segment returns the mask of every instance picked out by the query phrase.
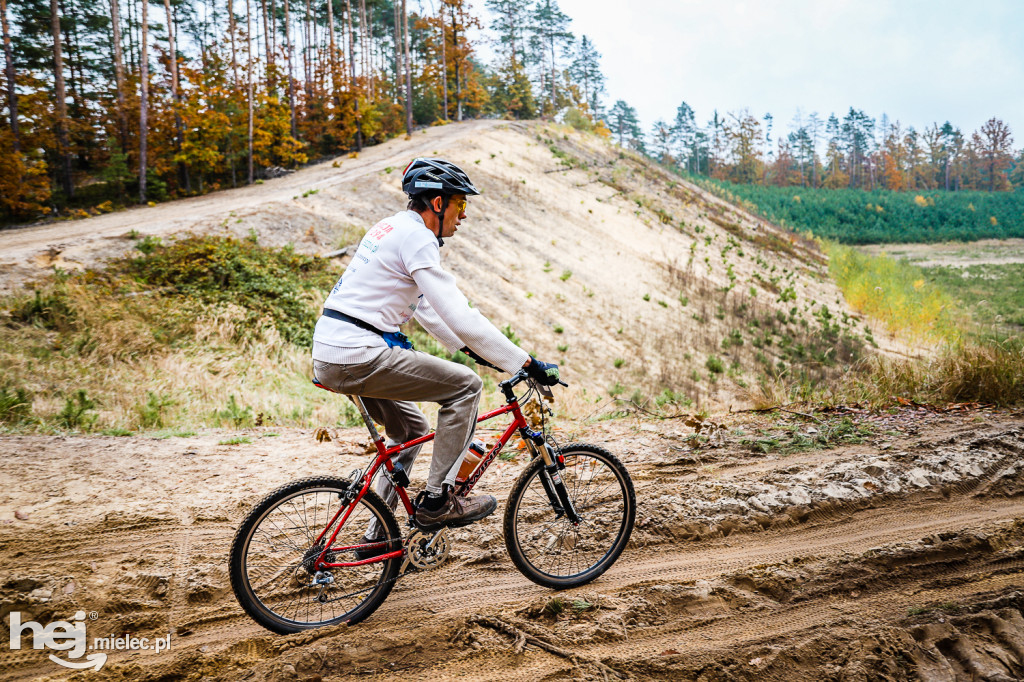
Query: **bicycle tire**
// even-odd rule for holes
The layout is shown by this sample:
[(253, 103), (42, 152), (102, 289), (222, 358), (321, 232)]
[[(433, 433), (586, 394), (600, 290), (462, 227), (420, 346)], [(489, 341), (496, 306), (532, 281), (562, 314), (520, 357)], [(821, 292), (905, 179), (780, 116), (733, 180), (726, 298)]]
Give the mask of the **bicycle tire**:
[[(538, 457), (522, 472), (511, 489), (505, 511), (503, 525), (505, 543), (510, 557), (518, 570), (536, 584), (555, 589), (563, 589), (583, 585), (597, 578), (613, 565), (624, 549), (631, 535), (635, 519), (636, 501), (632, 481), (624, 465), (604, 448), (583, 443), (572, 443), (556, 451), (565, 458), (565, 469), (560, 472), (570, 499), (584, 520), (575, 528), (565, 515), (556, 516), (542, 484), (543, 461)], [(609, 501), (607, 506), (595, 497), (596, 493)]]
[[(314, 587), (310, 560), (322, 550), (312, 544), (337, 508), (338, 496), (350, 484), (346, 480), (329, 477), (311, 477), (289, 483), (270, 493), (253, 508), (240, 525), (233, 541), (229, 561), (230, 582), (237, 600), (248, 615), (265, 628), (281, 635), (343, 622), (354, 624), (371, 615), (389, 595), (400, 570), (400, 557), (359, 567), (330, 569), (335, 582), (327, 586)], [(399, 527), (391, 508), (373, 491), (368, 491), (346, 521), (333, 546), (359, 545), (370, 521), (374, 517), (384, 529), (388, 552), (403, 547)], [(266, 569), (271, 574), (268, 579), (256, 569)], [(330, 596), (322, 602), (313, 594)], [(349, 550), (334, 560), (345, 560)], [(290, 602), (285, 599), (290, 593), (297, 593)], [(325, 618), (325, 604), (332, 604)], [(358, 589), (350, 595), (343, 592)], [(345, 600), (336, 608), (333, 604)]]

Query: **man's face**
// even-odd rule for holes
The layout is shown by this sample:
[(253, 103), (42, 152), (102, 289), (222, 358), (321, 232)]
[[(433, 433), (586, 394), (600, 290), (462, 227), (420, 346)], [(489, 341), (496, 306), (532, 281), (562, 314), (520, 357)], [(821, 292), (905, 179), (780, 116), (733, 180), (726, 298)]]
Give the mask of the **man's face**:
[[(467, 197), (463, 194), (457, 194), (449, 197), (448, 204), (443, 219), (443, 223), (441, 237), (446, 238), (453, 236), (461, 223), (461, 220), (467, 218), (466, 209)], [(435, 209), (440, 210), (443, 200), (441, 197), (435, 197), (433, 203)]]

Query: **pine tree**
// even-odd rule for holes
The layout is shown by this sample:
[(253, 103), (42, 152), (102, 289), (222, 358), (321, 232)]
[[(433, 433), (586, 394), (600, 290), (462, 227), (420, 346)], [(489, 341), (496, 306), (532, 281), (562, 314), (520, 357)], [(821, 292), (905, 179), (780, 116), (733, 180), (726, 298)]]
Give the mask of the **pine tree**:
[(604, 91), (604, 77), (600, 67), (600, 53), (596, 50), (588, 37), (583, 35), (577, 47), (572, 51), (572, 60), (569, 68), (569, 72), (572, 78), (583, 86), (583, 102), (586, 106), (589, 114), (599, 115), (600, 111), (599, 95)]
[(684, 101), (678, 107), (671, 127), (672, 141), (677, 152), (677, 156), (682, 163), (685, 158), (685, 168), (691, 172), (697, 172), (694, 168), (695, 155), (693, 153), (693, 147), (696, 139), (697, 127), (693, 109)]
[(642, 137), (636, 110), (622, 100), (617, 100), (609, 111), (608, 118), (609, 128), (616, 137), (620, 146), (628, 146), (643, 152)]
[(547, 62), (547, 68), (549, 73), (547, 111), (552, 116), (563, 107), (558, 95), (557, 88), (559, 66), (558, 55), (564, 51), (570, 45), (574, 36), (568, 29), (571, 19), (560, 10), (555, 0), (539, 0), (532, 13), (533, 23), (533, 29), (544, 47), (544, 58)]

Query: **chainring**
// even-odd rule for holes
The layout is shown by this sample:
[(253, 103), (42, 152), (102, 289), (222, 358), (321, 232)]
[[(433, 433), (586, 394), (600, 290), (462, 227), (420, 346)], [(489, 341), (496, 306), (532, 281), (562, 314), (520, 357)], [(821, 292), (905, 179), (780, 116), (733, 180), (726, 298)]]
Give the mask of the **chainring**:
[[(425, 532), (416, 528), (408, 537), (407, 556), (408, 563), (419, 570), (430, 570), (438, 567), (446, 561), (450, 551), (447, 534), (447, 527), (435, 532)], [(428, 547), (433, 540), (433, 545)]]

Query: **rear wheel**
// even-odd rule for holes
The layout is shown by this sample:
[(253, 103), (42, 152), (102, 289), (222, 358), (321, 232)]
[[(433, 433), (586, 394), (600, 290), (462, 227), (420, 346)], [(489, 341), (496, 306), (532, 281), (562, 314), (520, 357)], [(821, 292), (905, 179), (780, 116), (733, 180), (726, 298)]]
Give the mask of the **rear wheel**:
[[(342, 479), (319, 477), (292, 482), (270, 493), (247, 516), (236, 533), (230, 556), (230, 580), (238, 602), (252, 618), (271, 631), (284, 634), (342, 622), (353, 624), (371, 615), (389, 594), (399, 573), (401, 557), (354, 567), (321, 568), (318, 572), (314, 566), (333, 530), (333, 525), (318, 544), (317, 539), (340, 509), (344, 491), (350, 483)], [(368, 491), (348, 517), (331, 546), (344, 549), (329, 551), (325, 559), (332, 563), (357, 561), (356, 551), (369, 549), (363, 539), (373, 519), (384, 532), (384, 553), (396, 551), (402, 547), (399, 527), (391, 510), (375, 492)]]
[(634, 526), (636, 501), (632, 482), (623, 464), (604, 448), (575, 442), (557, 451), (565, 459), (565, 469), (559, 472), (569, 498), (582, 521), (575, 527), (565, 514), (556, 512), (548, 491), (552, 489), (540, 458), (535, 459), (515, 482), (510, 493), (504, 516), (504, 538), (509, 555), (518, 570), (535, 583), (557, 589), (579, 586), (597, 578), (615, 562), (627, 544)]

